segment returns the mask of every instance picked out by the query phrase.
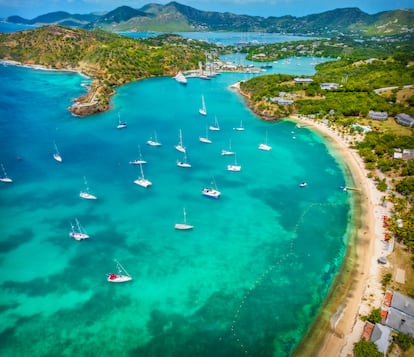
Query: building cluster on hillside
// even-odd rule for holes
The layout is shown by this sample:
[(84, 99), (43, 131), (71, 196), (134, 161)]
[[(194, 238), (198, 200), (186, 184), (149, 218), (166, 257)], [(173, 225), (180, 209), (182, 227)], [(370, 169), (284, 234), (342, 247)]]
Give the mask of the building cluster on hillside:
[(414, 299), (396, 292), (386, 291), (381, 308), (381, 314), (382, 322), (374, 324), (368, 321), (365, 325), (362, 337), (375, 343), (379, 351), (385, 355), (391, 342), (392, 331), (396, 331), (414, 338)]
[(396, 118), (397, 123), (398, 123), (405, 126), (413, 127), (414, 125), (414, 117), (413, 119), (410, 115), (403, 113), (401, 113), (397, 115)]
[(368, 114), (368, 117), (374, 120), (378, 120), (383, 121), (387, 119), (388, 117), (388, 113), (386, 112), (381, 112), (370, 110)]
[(400, 150), (402, 149), (395, 149), (395, 151), (393, 157), (394, 159), (398, 159), (407, 160), (414, 159), (414, 149), (406, 149)]

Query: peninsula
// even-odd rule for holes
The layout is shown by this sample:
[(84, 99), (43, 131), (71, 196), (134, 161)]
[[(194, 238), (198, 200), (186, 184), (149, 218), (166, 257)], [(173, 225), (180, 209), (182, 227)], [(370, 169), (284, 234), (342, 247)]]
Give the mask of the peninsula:
[(145, 78), (156, 76), (171, 76), (182, 70), (197, 68), (199, 62), (205, 60), (205, 52), (217, 47), (205, 42), (187, 39), (177, 35), (168, 34), (144, 39), (135, 39), (99, 30), (91, 31), (54, 25), (49, 25), (30, 30), (6, 34), (0, 34), (0, 58), (7, 61), (12, 61), (25, 65), (35, 65), (51, 69), (77, 71), (93, 79), (87, 93), (76, 99), (69, 109), (74, 115), (83, 117), (108, 110), (110, 106), (110, 96), (114, 94), (115, 88), (123, 84)]

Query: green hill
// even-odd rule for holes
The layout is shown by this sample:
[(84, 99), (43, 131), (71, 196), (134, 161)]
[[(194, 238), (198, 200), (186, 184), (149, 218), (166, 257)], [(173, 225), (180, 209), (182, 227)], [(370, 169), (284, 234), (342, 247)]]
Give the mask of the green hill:
[(370, 35), (388, 35), (412, 32), (414, 21), (414, 9), (387, 11), (372, 15), (365, 13), (357, 8), (342, 8), (302, 17), (287, 16), (277, 17), (266, 17), (233, 14), (228, 12), (203, 11), (173, 1), (165, 5), (155, 4), (148, 4), (139, 9), (134, 9), (127, 6), (122, 6), (102, 15), (91, 14), (87, 15), (74, 15), (63, 12), (49, 13), (31, 20), (27, 20), (17, 16), (6, 17), (5, 21), (32, 24), (49, 24), (72, 23), (76, 26), (83, 27), (90, 29), (97, 28), (115, 32), (122, 31), (202, 31), (275, 32), (326, 36), (331, 33)]
[(134, 39), (98, 30), (90, 31), (52, 25), (30, 30), (6, 34), (0, 34), (0, 59), (17, 61), (24, 64), (41, 65), (48, 68), (73, 70), (86, 74), (94, 79), (89, 93), (82, 98), (77, 100), (78, 104), (71, 108), (72, 112), (82, 116), (107, 110), (109, 106), (109, 98), (116, 86), (139, 79), (153, 76), (172, 75), (179, 70), (187, 70), (197, 68), (199, 61), (205, 60), (205, 52), (214, 47), (208, 43), (191, 40), (175, 35), (164, 35), (143, 40)]

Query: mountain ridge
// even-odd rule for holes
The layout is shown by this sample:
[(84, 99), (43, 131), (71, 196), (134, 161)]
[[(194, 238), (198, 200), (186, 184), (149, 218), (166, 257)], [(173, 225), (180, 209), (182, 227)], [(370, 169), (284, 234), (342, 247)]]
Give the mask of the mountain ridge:
[(54, 12), (38, 16), (33, 19), (25, 19), (16, 15), (2, 19), (7, 22), (35, 25), (56, 24), (64, 24), (75, 27), (81, 27), (89, 29), (100, 29), (113, 32), (128, 31), (236, 31), (247, 32), (273, 32), (315, 35), (326, 35), (330, 33), (336, 33), (370, 35), (389, 35), (414, 31), (414, 9), (403, 9), (381, 12), (374, 14), (368, 14), (356, 7), (346, 8), (339, 8), (319, 13), (298, 17), (287, 15), (279, 17), (270, 16), (266, 17), (246, 15), (240, 15), (228, 12), (204, 11), (173, 1), (164, 5), (152, 3), (147, 4), (137, 10), (129, 6), (121, 6), (104, 14), (99, 15), (95, 13), (85, 14), (72, 14), (62, 11)]

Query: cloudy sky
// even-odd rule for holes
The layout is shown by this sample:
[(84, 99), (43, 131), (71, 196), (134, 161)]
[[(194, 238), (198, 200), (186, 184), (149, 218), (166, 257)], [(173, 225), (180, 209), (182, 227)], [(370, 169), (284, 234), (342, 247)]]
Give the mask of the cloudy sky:
[[(302, 16), (310, 14), (317, 13), (337, 8), (354, 7), (359, 7), (361, 10), (371, 14), (387, 10), (407, 8), (414, 8), (414, 0), (177, 0), (177, 2), (193, 7), (200, 10), (226, 12), (226, 11), (238, 14), (256, 15), (265, 17), (272, 16), (281, 16), (285, 15)], [(110, 11), (121, 5), (127, 5), (137, 9), (149, 3), (167, 4), (172, 0), (98, 0), (0, 0), (0, 19), (12, 15), (18, 15), (30, 19), (49, 12), (58, 11), (66, 11), (72, 13), (79, 13), (84, 14), (92, 12), (105, 12)]]

